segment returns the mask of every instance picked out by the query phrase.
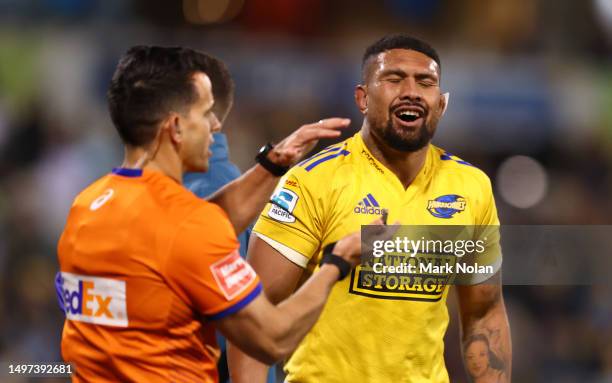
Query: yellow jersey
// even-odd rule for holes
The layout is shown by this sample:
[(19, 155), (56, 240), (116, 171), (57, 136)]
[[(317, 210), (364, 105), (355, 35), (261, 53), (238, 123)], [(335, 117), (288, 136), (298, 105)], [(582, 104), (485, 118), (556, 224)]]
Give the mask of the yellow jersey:
[[(497, 214), (489, 178), (479, 169), (433, 145), (429, 145), (425, 164), (409, 187), (405, 188), (397, 177), (371, 154), (359, 134), (327, 148), (292, 168), (281, 181), (253, 229), (256, 234), (290, 260), (305, 269), (303, 280), (316, 272), (324, 247), (380, 217), (383, 209), (388, 209), (388, 222), (399, 222), (403, 225), (499, 225)], [(361, 275), (370, 272), (359, 265), (351, 275), (335, 285), (319, 320), (285, 365), (288, 382), (309, 382), (344, 383), (372, 382), (447, 383), (449, 379), (444, 362), (444, 336), (449, 320), (446, 304), (448, 287), (427, 289), (417, 283), (410, 288), (404, 285)], [(495, 273), (501, 266), (501, 252), (490, 252), (477, 263), (490, 265)]]

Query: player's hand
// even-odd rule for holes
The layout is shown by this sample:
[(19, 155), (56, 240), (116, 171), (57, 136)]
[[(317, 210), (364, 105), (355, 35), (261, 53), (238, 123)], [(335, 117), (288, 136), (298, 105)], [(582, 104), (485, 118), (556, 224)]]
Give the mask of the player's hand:
[[(341, 257), (348, 262), (354, 267), (360, 263), (362, 251), (361, 234), (361, 230), (358, 231), (350, 234), (337, 241), (332, 252), (333, 254)], [(383, 225), (382, 219), (378, 218), (370, 223), (369, 225)]]
[(278, 165), (288, 167), (294, 165), (313, 149), (319, 139), (326, 138), (335, 138), (341, 135), (340, 129), (346, 128), (349, 124), (351, 120), (344, 118), (328, 118), (315, 123), (304, 125), (290, 135), (275, 146), (269, 153), (269, 160)]

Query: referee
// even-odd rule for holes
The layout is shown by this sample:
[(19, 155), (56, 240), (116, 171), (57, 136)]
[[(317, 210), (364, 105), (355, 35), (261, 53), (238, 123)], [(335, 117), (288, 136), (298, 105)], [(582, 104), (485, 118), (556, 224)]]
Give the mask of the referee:
[(346, 275), (360, 259), (360, 233), (350, 234), (329, 247), (319, 273), (291, 298), (275, 306), (264, 296), (258, 275), (239, 255), (236, 233), (243, 231), (263, 207), (280, 176), (312, 148), (319, 138), (338, 136), (349, 120), (334, 118), (303, 126), (276, 146), (266, 145), (257, 157), (258, 164), (215, 194), (208, 203), (181, 186), (184, 171), (207, 171), (213, 133), (221, 128), (214, 110), (214, 98), (205, 55), (191, 49), (138, 46), (130, 49), (120, 60), (108, 91), (108, 101), (111, 118), (125, 146), (125, 157), (122, 165), (84, 189), (74, 200), (58, 245), (60, 272), (57, 285), (66, 315), (62, 338), (62, 357), (75, 366), (74, 381), (121, 381), (156, 382), (183, 381), (216, 382), (218, 350), (213, 329), (218, 328), (231, 342), (262, 362), (271, 363), (289, 355), (318, 318), (332, 286)]

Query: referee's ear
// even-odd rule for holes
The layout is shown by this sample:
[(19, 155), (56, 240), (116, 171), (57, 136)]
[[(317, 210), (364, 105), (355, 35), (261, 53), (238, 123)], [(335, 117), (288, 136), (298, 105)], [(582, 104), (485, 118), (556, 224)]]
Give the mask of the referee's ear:
[(362, 114), (365, 115), (367, 112), (367, 86), (362, 84), (360, 84), (356, 86), (354, 94), (356, 104)]
[(172, 142), (175, 144), (180, 144), (183, 140), (182, 136), (183, 132), (181, 130), (180, 122), (180, 118), (177, 114), (173, 113), (167, 121), (168, 128)]

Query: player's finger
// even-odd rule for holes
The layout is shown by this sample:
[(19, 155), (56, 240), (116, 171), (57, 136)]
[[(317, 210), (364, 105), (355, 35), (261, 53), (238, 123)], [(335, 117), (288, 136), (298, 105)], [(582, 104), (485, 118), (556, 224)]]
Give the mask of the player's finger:
[(372, 241), (377, 240), (388, 240), (392, 238), (396, 233), (399, 229), (399, 221), (394, 222), (392, 225), (388, 225), (384, 224), (383, 219), (379, 217), (370, 223), (373, 227), (369, 228), (369, 232)]
[(341, 135), (341, 132), (337, 130), (325, 129), (326, 130), (320, 129), (318, 130), (313, 130), (309, 132), (305, 132), (304, 139), (306, 140), (310, 140), (324, 138), (332, 138), (337, 137)]
[(385, 224), (382, 218), (380, 216), (369, 223), (368, 222), (368, 226), (375, 226), (371, 228), (369, 228), (370, 232), (371, 233), (377, 235), (383, 234), (385, 231)]
[(313, 129), (341, 129), (347, 127), (350, 123), (350, 119), (346, 118), (341, 118), (335, 117), (333, 118), (323, 119), (315, 123), (305, 125), (301, 128), (308, 130)]
[(317, 139), (326, 138), (334, 138), (340, 136), (341, 132), (337, 130), (329, 129), (314, 128), (304, 129), (304, 130), (300, 132), (299, 137), (301, 143), (307, 143)]

